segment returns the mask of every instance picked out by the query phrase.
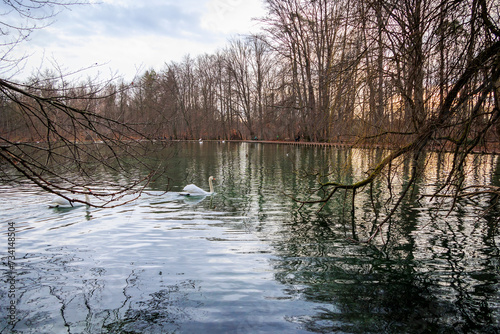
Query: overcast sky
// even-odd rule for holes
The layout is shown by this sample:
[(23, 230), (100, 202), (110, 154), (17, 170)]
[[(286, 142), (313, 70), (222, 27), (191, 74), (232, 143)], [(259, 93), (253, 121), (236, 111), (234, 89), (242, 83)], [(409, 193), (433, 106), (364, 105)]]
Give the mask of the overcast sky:
[(74, 6), (58, 14), (54, 23), (33, 33), (29, 41), (16, 51), (31, 54), (23, 72), (33, 72), (33, 67), (52, 67), (55, 60), (66, 72), (100, 63), (99, 72), (105, 76), (117, 72), (127, 80), (132, 80), (136, 73), (142, 74), (146, 70), (152, 68), (158, 70), (171, 61), (179, 61), (188, 54), (194, 56), (205, 53), (212, 53), (226, 45), (229, 37), (258, 31), (258, 23), (251, 19), (264, 15), (262, 0), (100, 0), (96, 4)]

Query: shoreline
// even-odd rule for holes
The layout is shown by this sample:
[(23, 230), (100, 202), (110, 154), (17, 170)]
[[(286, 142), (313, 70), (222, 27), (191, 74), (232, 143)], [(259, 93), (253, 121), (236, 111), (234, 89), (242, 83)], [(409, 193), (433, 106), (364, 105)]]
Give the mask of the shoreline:
[[(266, 144), (291, 145), (292, 146), (321, 147), (344, 148), (373, 149), (381, 149), (392, 150), (398, 148), (393, 145), (385, 144), (359, 143), (359, 144), (354, 143), (336, 142), (314, 142), (270, 140), (224, 140), (227, 143), (243, 143)], [(496, 155), (500, 155), (500, 143), (492, 142), (486, 146), (479, 146), (470, 152), (474, 154)], [(426, 150), (434, 152), (444, 152), (451, 153), (455, 150), (453, 148), (439, 147), (435, 146), (433, 147), (429, 146)], [(200, 142), (199, 140), (161, 140), (167, 142)], [(208, 139), (206, 140), (202, 140), (202, 142), (218, 142), (222, 144), (223, 140), (218, 140)]]
[[(378, 149), (393, 150), (398, 148), (395, 145), (387, 144), (361, 143), (341, 142), (311, 142), (303, 141), (281, 140), (227, 140), (205, 139), (200, 142), (230, 143), (241, 143), (264, 144), (286, 145), (293, 146), (342, 148), (343, 149), (353, 148), (364, 149)], [(473, 149), (470, 153), (476, 154), (493, 155), (500, 155), (500, 143), (496, 142), (490, 142), (483, 146), (479, 146)], [(433, 146), (429, 145), (426, 150), (433, 152), (443, 152), (450, 153), (454, 152), (454, 148), (451, 146), (445, 147)], [(201, 140), (177, 139), (150, 139), (151, 142), (173, 143), (178, 142), (199, 142)], [(14, 145), (29, 144), (33, 145), (46, 143), (44, 142), (37, 142), (27, 141), (25, 142), (19, 141), (12, 143), (0, 143), (0, 147), (9, 147)], [(86, 145), (93, 144), (100, 144), (103, 142), (93, 141), (83, 141), (73, 143)], [(147, 139), (139, 139), (135, 140), (129, 140), (130, 142), (139, 141), (150, 141)], [(126, 141), (122, 141), (124, 144)]]

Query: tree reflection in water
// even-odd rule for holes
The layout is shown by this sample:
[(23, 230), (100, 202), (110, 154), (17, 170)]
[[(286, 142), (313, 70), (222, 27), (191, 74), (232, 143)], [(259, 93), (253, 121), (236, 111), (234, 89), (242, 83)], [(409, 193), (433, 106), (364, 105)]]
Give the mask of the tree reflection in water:
[[(27, 254), (22, 261), (24, 265), (17, 270), (18, 285), (21, 298), (28, 301), (26, 306), (43, 304), (43, 308), (25, 310), (23, 305), (19, 305), (17, 321), (14, 329), (23, 333), (58, 333), (62, 332), (75, 333), (172, 333), (178, 331), (181, 324), (189, 320), (198, 307), (202, 306), (200, 292), (196, 282), (192, 280), (178, 280), (174, 285), (166, 282), (172, 280), (164, 276), (162, 272), (157, 270), (132, 269), (128, 277), (122, 273), (127, 269), (113, 268), (88, 268), (91, 251), (66, 247), (46, 249), (46, 254)], [(2, 291), (1, 299), (6, 300), (8, 296)], [(59, 313), (59, 318), (54, 317)]]
[[(353, 243), (340, 231), (347, 230), (323, 216), (312, 220), (298, 215), (296, 221), (290, 222), (282, 233), (282, 241), (274, 245), (281, 257), (273, 262), (276, 271), (275, 278), (288, 287), (287, 291), (291, 296), (320, 304), (315, 315), (306, 315), (296, 318), (289, 318), (289, 321), (301, 323), (308, 330), (314, 332), (381, 333), (468, 332), (495, 333), (498, 329), (498, 307), (500, 299), (495, 292), (498, 288), (498, 277), (480, 254), (466, 255), (472, 245), (478, 247), (476, 236), (463, 234), (458, 238), (454, 232), (461, 229), (438, 220), (429, 224), (436, 229), (440, 226), (447, 229), (433, 238), (428, 235), (431, 245), (417, 243), (405, 231), (405, 225), (396, 224), (386, 234), (386, 243), (381, 245), (370, 245)], [(484, 233), (482, 242), (487, 242), (488, 238)], [(484, 250), (491, 249), (486, 244)]]
[(112, 322), (107, 319), (104, 324), (102, 333), (172, 333), (177, 332), (180, 328), (180, 324), (185, 322), (190, 319), (190, 314), (191, 310), (203, 305), (199, 302), (190, 300), (190, 294), (196, 290), (196, 282), (188, 280), (175, 285), (169, 286), (165, 289), (160, 290), (151, 294), (149, 299), (130, 303), (123, 317), (113, 320)]
[[(186, 203), (175, 194), (146, 197), (121, 209), (92, 211), (90, 215), (79, 209), (62, 212), (40, 210), (39, 206), (13, 208), (21, 239), (16, 271), (19, 295), (17, 330), (27, 333), (95, 333), (242, 332), (302, 333), (309, 332), (382, 333), (495, 333), (500, 327), (500, 305), (498, 229), (498, 205), (495, 199), (460, 200), (450, 212), (450, 203), (443, 199), (440, 206), (429, 205), (430, 198), (421, 195), (434, 192), (432, 187), (439, 187), (440, 169), (446, 167), (437, 156), (424, 175), (426, 182), (415, 182), (414, 195), (407, 198), (370, 244), (363, 243), (388, 213), (384, 205), (391, 196), (378, 184), (357, 193), (355, 203), (349, 203), (351, 196), (339, 196), (330, 202), (318, 217), (314, 205), (297, 212), (299, 205), (282, 193), (302, 193), (315, 185), (298, 172), (324, 166), (324, 173), (334, 175), (344, 182), (361, 177), (360, 170), (376, 152), (285, 147), (277, 145), (227, 145), (183, 144), (181, 154), (171, 162), (178, 177), (172, 184), (173, 191), (180, 191), (186, 183), (203, 183), (209, 175), (217, 176), (216, 194), (198, 203)], [(498, 186), (500, 159), (492, 158), (488, 161), (472, 161), (467, 183), (480, 179)], [(392, 187), (393, 199), (403, 187), (411, 166), (403, 160)], [(15, 196), (23, 197), (14, 191), (8, 195), (0, 191), (0, 210)], [(151, 190), (163, 193), (165, 182), (158, 179)], [(0, 306), (10, 302), (5, 290), (0, 289)], [(4, 270), (0, 279), (6, 280)]]

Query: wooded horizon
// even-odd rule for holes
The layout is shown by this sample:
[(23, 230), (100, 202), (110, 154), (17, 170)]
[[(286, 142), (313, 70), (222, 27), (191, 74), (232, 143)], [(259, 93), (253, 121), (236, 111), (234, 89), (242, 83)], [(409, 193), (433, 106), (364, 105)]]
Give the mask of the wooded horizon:
[[(456, 2), (431, 0), (375, 1), (332, 1), (266, 0), (268, 15), (261, 20), (263, 34), (232, 39), (221, 51), (196, 57), (186, 56), (183, 61), (170, 63), (160, 70), (150, 69), (132, 82), (117, 81), (70, 83), (59, 73), (49, 71), (20, 85), (22, 93), (4, 90), (2, 95), (0, 129), (3, 141), (51, 141), (59, 139), (54, 132), (70, 141), (99, 140), (98, 133), (115, 139), (143, 137), (155, 139), (226, 139), (295, 140), (319, 142), (356, 142), (404, 145), (414, 139), (419, 131), (442, 110), (448, 96), (461, 79), (469, 82), (456, 93), (457, 99), (450, 102), (453, 112), (432, 139), (435, 145), (452, 145), (478, 139), (480, 145), (499, 142), (500, 128), (496, 110), (498, 106), (498, 60), (493, 47), (497, 42), (491, 22), (498, 22), (497, 1), (476, 0)], [(50, 103), (61, 103), (73, 108), (90, 112), (91, 130), (80, 124), (87, 122), (85, 113), (63, 112), (54, 105), (45, 109), (44, 118), (27, 112), (34, 102), (29, 94), (38, 95)], [(127, 130), (113, 131), (113, 124), (127, 124)], [(56, 132), (46, 131), (52, 127)]]

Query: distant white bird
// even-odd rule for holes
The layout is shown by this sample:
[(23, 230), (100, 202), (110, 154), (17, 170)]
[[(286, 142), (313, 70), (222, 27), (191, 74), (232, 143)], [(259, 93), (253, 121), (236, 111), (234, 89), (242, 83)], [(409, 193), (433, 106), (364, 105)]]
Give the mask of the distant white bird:
[(203, 143), (203, 141), (201, 137), (199, 140), (199, 143)]
[(212, 181), (216, 179), (212, 176), (210, 176), (208, 180), (209, 184), (209, 188), (211, 190), (208, 192), (193, 184), (186, 185), (183, 189), (183, 191), (178, 194), (185, 196), (204, 196), (209, 195), (214, 193)]
[[(74, 207), (76, 206), (78, 202), (75, 203), (73, 198), (69, 200), (67, 199), (59, 196), (55, 196), (49, 204), (49, 208), (69, 208)], [(85, 202), (89, 203), (90, 202), (88, 194), (89, 191), (91, 193), (90, 189), (86, 188), (85, 189), (87, 193), (85, 193)]]

